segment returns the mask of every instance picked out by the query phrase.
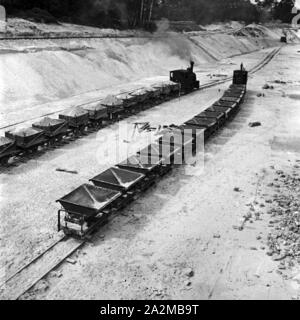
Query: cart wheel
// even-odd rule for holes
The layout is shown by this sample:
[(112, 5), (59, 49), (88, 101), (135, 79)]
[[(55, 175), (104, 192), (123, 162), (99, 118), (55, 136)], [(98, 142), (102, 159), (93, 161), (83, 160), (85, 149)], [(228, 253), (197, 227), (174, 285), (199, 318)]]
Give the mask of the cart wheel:
[(67, 236), (71, 236), (72, 234), (72, 233), (68, 228), (64, 227), (63, 230), (64, 234)]
[(55, 137), (53, 140), (53, 138), (49, 140), (47, 146), (49, 147), (53, 147), (55, 143)]
[(8, 161), (10, 157), (8, 156), (4, 156), (6, 157), (2, 157), (0, 160), (0, 165), (2, 166), (6, 166), (8, 163)]
[(34, 146), (36, 147), (33, 147), (29, 149), (29, 153), (32, 153), (30, 154), (35, 153), (38, 151), (38, 146)]

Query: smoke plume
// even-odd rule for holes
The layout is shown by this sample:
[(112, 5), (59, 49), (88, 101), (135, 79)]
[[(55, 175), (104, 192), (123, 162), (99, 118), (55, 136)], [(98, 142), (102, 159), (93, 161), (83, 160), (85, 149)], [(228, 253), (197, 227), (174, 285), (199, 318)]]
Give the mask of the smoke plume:
[(171, 54), (179, 56), (182, 59), (188, 62), (193, 60), (191, 44), (187, 38), (184, 35), (170, 30), (170, 22), (166, 19), (162, 19), (156, 23), (157, 27), (157, 31), (154, 33), (154, 37), (155, 41), (161, 42), (169, 47)]

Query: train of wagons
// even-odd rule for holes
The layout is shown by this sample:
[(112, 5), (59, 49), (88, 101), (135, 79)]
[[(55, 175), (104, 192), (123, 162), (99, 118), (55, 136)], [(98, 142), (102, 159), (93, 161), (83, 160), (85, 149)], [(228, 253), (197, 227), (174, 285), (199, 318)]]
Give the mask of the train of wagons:
[(136, 89), (130, 92), (125, 92), (114, 95), (110, 95), (95, 104), (90, 104), (80, 107), (71, 108), (61, 112), (57, 118), (46, 117), (41, 120), (34, 123), (30, 126), (12, 130), (5, 132), (5, 136), (0, 137), (0, 165), (5, 166), (12, 160), (18, 157), (25, 157), (35, 153), (40, 149), (58, 146), (62, 143), (67, 141), (74, 140), (84, 134), (94, 129), (98, 130), (105, 123), (110, 123), (119, 119), (138, 112), (178, 96), (182, 94), (186, 94), (196, 89), (199, 89), (199, 83), (193, 70), (194, 63), (191, 61), (191, 66), (184, 70), (175, 70), (170, 72), (170, 80), (159, 84), (154, 84), (144, 88)]
[[(171, 170), (177, 163), (178, 157), (185, 162), (186, 148), (197, 153), (197, 144), (200, 140), (205, 142), (230, 119), (235, 115), (244, 99), (246, 92), (248, 73), (242, 66), (241, 69), (234, 71), (233, 82), (218, 101), (180, 126), (175, 126), (152, 143), (129, 158), (90, 179), (89, 183), (83, 184), (57, 201), (61, 207), (58, 213), (58, 231), (62, 231), (67, 235), (82, 238), (88, 237), (104, 222), (137, 198), (140, 194), (158, 181), (159, 178)], [(192, 66), (187, 70), (179, 70), (171, 72), (171, 80), (176, 81), (182, 86), (191, 90), (199, 86), (194, 76)], [(183, 83), (185, 78), (188, 83)]]

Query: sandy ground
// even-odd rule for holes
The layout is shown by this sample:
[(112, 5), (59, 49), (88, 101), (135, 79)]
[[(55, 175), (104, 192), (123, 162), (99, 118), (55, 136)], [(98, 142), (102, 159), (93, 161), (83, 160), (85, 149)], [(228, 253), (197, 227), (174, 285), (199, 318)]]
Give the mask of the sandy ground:
[[(299, 283), (290, 276), (283, 277), (277, 271), (278, 263), (266, 254), (266, 240), (269, 230), (268, 200), (276, 191), (268, 184), (276, 179), (275, 169), (290, 172), (294, 163), (299, 157), (299, 95), (300, 83), (296, 72), (299, 68), (299, 46), (286, 46), (271, 63), (249, 80), (247, 98), (238, 116), (207, 144), (205, 155), (205, 169), (202, 175), (195, 176), (181, 168), (176, 169), (97, 234), (93, 240), (74, 256), (76, 264), (63, 264), (59, 269), (60, 277), (51, 275), (41, 282), (24, 298), (31, 299), (134, 299), (138, 298), (167, 299), (297, 299), (299, 295)], [(96, 165), (91, 147), (96, 140), (89, 137), (84, 143), (80, 141), (67, 147), (68, 152), (57, 150), (51, 156), (53, 160), (45, 162), (47, 155), (40, 160), (26, 164), (26, 171), (21, 168), (16, 169), (6, 177), (7, 181), (20, 180), (24, 185), (42, 177), (46, 167), (52, 180), (50, 185), (45, 176), (42, 182), (45, 195), (40, 192), (41, 183), (34, 183), (31, 192), (37, 193), (37, 198), (26, 200), (27, 211), (20, 202), (21, 212), (11, 211), (9, 219), (17, 219), (21, 214), (26, 215), (23, 238), (20, 226), (10, 234), (5, 234), (6, 243), (12, 243), (13, 235), (17, 234), (27, 241), (26, 246), (20, 245), (20, 250), (26, 248), (31, 241), (36, 241), (36, 236), (29, 232), (34, 229), (30, 222), (39, 230), (44, 243), (45, 231), (53, 235), (48, 226), (52, 224), (54, 229), (54, 208), (52, 200), (66, 190), (66, 185), (74, 188), (93, 173)], [(199, 111), (215, 99), (216, 88), (167, 104), (163, 108), (168, 122), (171, 114), (175, 122), (174, 110), (183, 112), (180, 121)], [(66, 162), (66, 156), (74, 169), (80, 169), (80, 176), (63, 175), (54, 172), (55, 167)], [(259, 218), (247, 220), (242, 231), (239, 230), (249, 212), (249, 205), (254, 206)], [(8, 194), (17, 193), (23, 201), (26, 197), (24, 188), (10, 187)], [(262, 125), (253, 129), (248, 126), (250, 121), (260, 121)], [(146, 118), (155, 119), (156, 109), (147, 112)], [(266, 82), (274, 86), (274, 90), (261, 90)], [(83, 155), (72, 159), (79, 145)], [(15, 253), (16, 247), (8, 248), (7, 258), (11, 249)], [(282, 79), (287, 83), (273, 83)], [(266, 96), (257, 96), (262, 92)], [(98, 165), (99, 171), (104, 168)], [(161, 111), (156, 116), (161, 117)]]
[[(207, 146), (205, 172), (200, 176), (193, 176), (190, 170), (177, 169), (110, 224), (87, 246), (78, 254), (76, 266), (63, 265), (61, 269), (63, 276), (58, 278), (51, 276), (38, 284), (26, 298), (92, 298), (252, 298), (251, 287), (265, 286), (258, 281), (267, 278), (263, 273), (266, 267), (273, 287), (268, 297), (291, 298), (290, 288), (276, 272), (269, 273), (275, 265), (261, 250), (250, 250), (250, 243), (257, 243), (255, 233), (265, 232), (263, 222), (259, 221), (239, 233), (231, 226), (240, 224), (249, 207), (244, 204), (266, 193), (264, 181), (272, 178), (272, 171), (268, 172), (268, 166), (273, 162), (288, 168), (286, 146), (293, 137), (294, 144), (297, 127), (296, 115), (299, 96), (299, 82), (295, 73), (298, 54), (296, 45), (284, 49), (279, 57), (250, 81), (248, 98), (236, 120), (230, 124)], [(18, 122), (29, 125), (44, 114), (57, 112), (72, 106), (94, 102), (109, 94), (165, 80), (171, 68), (186, 67), (188, 57), (195, 58), (197, 74), (202, 84), (227, 76), (243, 62), (247, 68), (254, 67), (278, 42), (280, 29), (274, 31), (266, 30), (266, 38), (237, 37), (229, 34), (191, 34), (170, 39), (164, 43), (161, 39), (114, 39), (73, 41), (15, 42), (4, 41), (0, 45), (0, 134), (4, 134), (5, 127)], [(133, 135), (133, 122), (149, 121), (154, 126), (174, 123), (181, 124), (213, 103), (228, 84), (168, 102), (120, 122), (63, 147), (49, 152), (1, 173), (0, 190), (0, 212), (1, 218), (0, 241), (0, 278), (5, 279), (62, 236), (56, 232), (56, 215), (59, 207), (55, 201), (81, 184), (149, 143), (149, 134)], [(274, 84), (275, 90), (265, 91), (266, 98), (256, 96), (266, 81), (289, 79), (287, 84)], [(249, 129), (248, 121), (263, 121), (262, 127)], [(78, 175), (56, 172), (57, 167), (77, 171)], [(195, 275), (191, 278), (185, 275), (192, 273), (185, 269), (190, 267)], [(232, 192), (238, 186), (242, 192)], [(241, 267), (247, 258), (247, 268)], [(258, 267), (257, 261), (264, 261)], [(262, 289), (262, 299), (266, 292)]]
[[(55, 201), (89, 179), (106, 169), (127, 158), (127, 154), (132, 155), (140, 148), (149, 144), (149, 134), (133, 135), (134, 123), (149, 121), (153, 126), (175, 124), (180, 124), (211, 105), (228, 85), (227, 84), (220, 87), (199, 92), (163, 104), (106, 128), (61, 148), (48, 152), (36, 158), (5, 171), (1, 175), (1, 199), (0, 206), (2, 226), (1, 239), (2, 243), (1, 265), (5, 265), (6, 275), (10, 275), (25, 263), (29, 261), (55, 241), (59, 236), (56, 231), (56, 215), (59, 208)], [(263, 51), (223, 60), (214, 69), (221, 70), (221, 74), (230, 74), (243, 60), (249, 69), (258, 63), (272, 49), (267, 49)], [(48, 109), (44, 107), (40, 110), (33, 108), (28, 115), (25, 109), (23, 114), (19, 113), (18, 120), (36, 117), (40, 111), (45, 113)], [(67, 169), (79, 172), (78, 176), (56, 172), (57, 168)], [(72, 103), (77, 104), (87, 101), (87, 97), (78, 96), (72, 99)], [(56, 105), (60, 106), (66, 101), (62, 101)], [(207, 77), (206, 82), (214, 80)], [(56, 111), (52, 104), (50, 110)], [(131, 88), (134, 84), (126, 84)], [(29, 120), (28, 125), (33, 121)]]
[(210, 79), (210, 74), (222, 75), (230, 70), (225, 68), (216, 69), (216, 64), (223, 59), (259, 50), (277, 46), (282, 32), (280, 28), (272, 30), (256, 26), (260, 32), (256, 36), (250, 35), (236, 36), (231, 34), (217, 33), (212, 34), (203, 32), (182, 34), (176, 33), (157, 33), (144, 37), (105, 39), (72, 39), (50, 40), (20, 40), (16, 41), (4, 40), (0, 42), (0, 128), (25, 119), (30, 119), (33, 113), (36, 118), (46, 113), (61, 110), (68, 106), (101, 98), (103, 94), (112, 88), (128, 88), (128, 84), (140, 82), (147, 78), (168, 77), (170, 70), (187, 67), (191, 59), (195, 61), (196, 69), (202, 82)]
[[(15, 106), (2, 104), (0, 122), (0, 132), (4, 135), (7, 130), (17, 127), (31, 126), (32, 123), (38, 121), (42, 116), (50, 114), (53, 117), (57, 117), (62, 110), (76, 106), (80, 106), (98, 103), (109, 94), (118, 94), (121, 92), (129, 92), (135, 89), (149, 86), (155, 84), (159, 85), (161, 83), (169, 80), (169, 72), (166, 72), (164, 76), (158, 76), (141, 79), (137, 81), (131, 81), (113, 86), (109, 85), (104, 88), (76, 94), (63, 99), (55, 100), (47, 103), (39, 104), (24, 105), (16, 104)], [(258, 52), (221, 59), (217, 64), (216, 62), (198, 66), (195, 71), (199, 80), (202, 85), (232, 75), (232, 70), (240, 67), (240, 63), (244, 62), (249, 69), (256, 65), (258, 60), (262, 60), (273, 48), (268, 48)]]

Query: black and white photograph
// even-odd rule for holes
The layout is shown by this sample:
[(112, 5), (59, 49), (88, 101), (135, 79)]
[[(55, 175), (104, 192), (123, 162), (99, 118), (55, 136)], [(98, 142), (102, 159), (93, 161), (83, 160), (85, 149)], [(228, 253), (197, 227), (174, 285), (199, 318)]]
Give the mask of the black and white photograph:
[[(96, 301), (98, 318), (106, 316), (119, 319), (147, 315), (199, 316), (200, 306), (197, 301), (300, 300), (300, 0), (0, 0), (0, 301), (71, 301)], [(133, 305), (135, 301), (148, 301), (141, 310)]]

